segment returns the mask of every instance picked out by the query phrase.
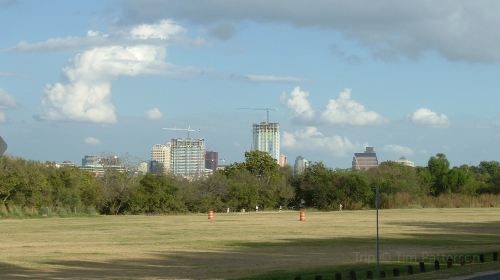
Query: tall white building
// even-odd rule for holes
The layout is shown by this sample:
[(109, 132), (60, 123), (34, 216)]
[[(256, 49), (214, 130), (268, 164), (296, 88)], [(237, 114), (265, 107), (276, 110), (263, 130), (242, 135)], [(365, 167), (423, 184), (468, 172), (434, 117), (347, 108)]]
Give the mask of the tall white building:
[(162, 165), (163, 173), (166, 174), (170, 174), (171, 170), (171, 145), (172, 144), (169, 143), (165, 144), (154, 144), (151, 150), (151, 161), (154, 162), (158, 163)]
[(189, 179), (193, 179), (201, 177), (205, 175), (205, 140), (201, 138), (200, 139), (188, 138), (178, 138), (176, 139), (172, 139), (170, 144), (171, 154), (171, 173), (175, 176), (181, 176)]
[(261, 151), (266, 152), (274, 158), (278, 163), (280, 156), (280, 134), (279, 123), (262, 122), (259, 124), (253, 124), (253, 149)]

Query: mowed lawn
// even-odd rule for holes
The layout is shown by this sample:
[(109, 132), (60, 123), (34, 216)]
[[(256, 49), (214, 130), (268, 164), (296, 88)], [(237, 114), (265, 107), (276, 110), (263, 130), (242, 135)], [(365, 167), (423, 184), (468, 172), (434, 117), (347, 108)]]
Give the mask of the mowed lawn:
[[(105, 216), (82, 218), (6, 219), (0, 220), (0, 279), (219, 279), (243, 277), (278, 270), (296, 270), (374, 261), (375, 245), (375, 211), (316, 212), (308, 211), (305, 222), (298, 222), (299, 212), (216, 213), (214, 223), (209, 222), (206, 215), (136, 216)], [(427, 256), (464, 253), (500, 251), (500, 209), (496, 208), (480, 209), (428, 209), (380, 210), (381, 253), (384, 260), (411, 260)]]

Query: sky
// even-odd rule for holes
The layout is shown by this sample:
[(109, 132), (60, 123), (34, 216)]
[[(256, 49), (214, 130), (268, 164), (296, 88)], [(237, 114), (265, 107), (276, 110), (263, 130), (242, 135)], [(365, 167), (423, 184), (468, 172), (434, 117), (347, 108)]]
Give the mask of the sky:
[(269, 119), (281, 125), (281, 151), (292, 164), (298, 156), (336, 168), (350, 168), (353, 152), (363, 152), (365, 146), (374, 146), (380, 161), (394, 160), (404, 156), (422, 167), (436, 153), (445, 153), (453, 166), (500, 159), (500, 21), (498, 1), (395, 1), (328, 0), (308, 1), (288, 0), (262, 1), (219, 0), (191, 1), (180, 0), (100, 1), (32, 1), (0, 0), (0, 134), (8, 144), (7, 154), (34, 160), (62, 162), (66, 159), (80, 164), (83, 155), (104, 153), (121, 155), (131, 161), (147, 160), (152, 145), (185, 136), (184, 132), (162, 130), (166, 127), (190, 127), (199, 131), (191, 135), (206, 138), (207, 149), (218, 151), (221, 164), (243, 161), (245, 152), (251, 148), (252, 124), (266, 120), (266, 111), (240, 108), (272, 108)]

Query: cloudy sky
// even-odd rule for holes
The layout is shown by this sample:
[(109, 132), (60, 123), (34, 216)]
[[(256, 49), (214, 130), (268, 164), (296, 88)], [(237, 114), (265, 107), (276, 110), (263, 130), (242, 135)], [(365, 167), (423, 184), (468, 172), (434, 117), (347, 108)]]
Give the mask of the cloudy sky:
[(281, 123), (282, 151), (292, 162), (298, 154), (313, 161), (322, 161), (334, 168), (350, 167), (353, 152), (363, 151), (366, 145), (374, 146), (381, 161), (395, 159), (403, 155), (421, 165), (425, 165), (429, 157), (439, 152), (445, 153), (453, 165), (476, 164), (483, 160), (500, 160), (500, 21), (498, 1), (338, 1), (258, 0), (248, 1), (226, 0), (186, 1), (30, 1), (0, 0), (0, 134), (9, 144), (8, 154), (36, 160), (79, 162), (84, 154), (113, 153), (136, 159), (148, 159), (151, 145), (185, 135), (181, 132), (165, 131), (163, 127), (190, 127), (201, 130), (196, 135), (206, 138), (208, 149), (217, 151), (226, 163), (242, 160), (244, 151), (251, 148), (251, 123), (265, 120), (266, 112), (239, 108), (264, 107), (277, 108), (270, 113), (271, 120)]

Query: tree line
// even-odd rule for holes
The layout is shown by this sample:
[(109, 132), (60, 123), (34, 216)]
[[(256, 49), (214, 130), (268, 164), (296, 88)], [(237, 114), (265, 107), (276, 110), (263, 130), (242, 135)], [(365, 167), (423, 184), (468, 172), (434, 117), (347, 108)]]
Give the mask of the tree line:
[[(496, 161), (485, 161), (476, 166), (463, 165), (451, 168), (445, 154), (438, 154), (430, 158), (426, 167), (410, 167), (392, 162), (384, 162), (379, 167), (364, 171), (334, 170), (319, 162), (312, 164), (302, 175), (294, 175), (291, 167), (281, 167), (265, 152), (253, 151), (245, 153), (245, 162), (231, 164), (221, 171), (200, 180), (189, 181), (182, 178), (153, 174), (135, 175), (108, 170), (101, 178), (75, 167), (64, 167), (58, 168), (51, 164), (4, 156), (0, 158), (0, 215), (36, 215), (97, 213), (102, 214), (154, 214), (196, 212), (205, 212), (209, 209), (224, 211), (228, 208), (232, 211), (251, 210), (258, 205), (260, 209), (297, 208), (305, 207), (326, 210), (338, 209), (341, 203), (345, 209), (361, 209), (374, 207), (374, 188), (379, 186), (382, 196), (382, 206), (386, 208), (447, 206), (451, 207), (482, 206), (500, 206), (500, 163)], [(482, 203), (472, 205), (473, 199)], [(458, 200), (468, 202), (460, 204)]]

